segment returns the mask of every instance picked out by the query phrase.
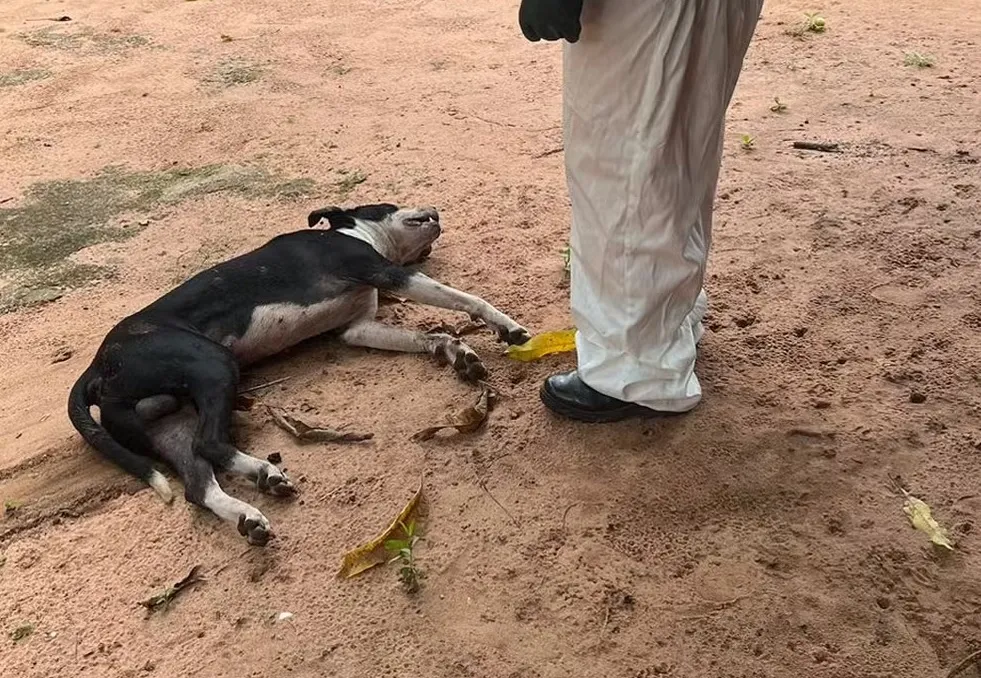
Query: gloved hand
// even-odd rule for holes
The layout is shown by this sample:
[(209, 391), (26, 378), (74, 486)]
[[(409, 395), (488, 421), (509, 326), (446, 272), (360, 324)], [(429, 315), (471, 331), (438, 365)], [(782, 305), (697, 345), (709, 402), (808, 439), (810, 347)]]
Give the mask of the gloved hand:
[(581, 27), (580, 18), (584, 0), (522, 0), (519, 11), (519, 24), (524, 35), (529, 41), (536, 42), (540, 40), (552, 41), (564, 39), (571, 43), (577, 42), (580, 36)]

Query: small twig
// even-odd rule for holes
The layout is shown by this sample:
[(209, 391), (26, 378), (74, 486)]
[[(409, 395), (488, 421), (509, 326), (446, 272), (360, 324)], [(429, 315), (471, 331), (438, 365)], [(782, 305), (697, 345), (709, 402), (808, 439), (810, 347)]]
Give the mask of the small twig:
[(611, 610), (610, 606), (607, 606), (605, 612), (605, 616), (601, 631), (603, 633), (606, 629), (610, 620), (611, 614)]
[(690, 615), (681, 617), (681, 620), (687, 621), (703, 619), (722, 611), (749, 597), (749, 594), (744, 594), (729, 600), (715, 603), (713, 609), (702, 614)]
[(282, 383), (291, 379), (291, 376), (287, 376), (282, 378), (277, 379), (264, 383), (238, 391), (238, 395), (241, 395), (250, 393)]
[(200, 574), (201, 566), (196, 564), (185, 577), (159, 594), (154, 595), (138, 603), (148, 610), (148, 614), (162, 610), (166, 610), (169, 606), (179, 595), (204, 579)]
[(553, 126), (536, 129), (522, 127), (513, 123), (507, 122), (502, 122), (482, 117), (482, 116), (472, 113), (464, 113), (464, 115), (474, 118), (487, 124), (521, 130), (534, 133), (541, 133), (561, 129), (561, 126)]
[(65, 22), (72, 21), (71, 17), (65, 15), (60, 17), (48, 18), (40, 18), (26, 19), (27, 22), (41, 22), (45, 21), (58, 22)]
[(564, 532), (566, 529), (566, 520), (569, 513), (571, 509), (579, 505), (579, 502), (575, 502), (569, 505), (565, 510), (563, 514), (562, 521), (562, 528)]
[(457, 338), (472, 334), (482, 330), (486, 328), (486, 324), (482, 322), (467, 321), (459, 325), (451, 325), (444, 321), (439, 324), (434, 326), (427, 330), (427, 334), (434, 334), (441, 333), (448, 334)]
[(888, 481), (887, 486), (890, 490), (892, 492), (897, 495), (908, 495), (908, 491), (904, 484), (901, 475), (895, 474), (893, 475), (888, 475)]
[(478, 477), (477, 482), (478, 485), (488, 496), (508, 517), (513, 525), (519, 525), (519, 523), (514, 517), (493, 495), (487, 487), (485, 482)]
[(378, 295), (380, 305), (395, 304), (404, 304), (407, 300), (404, 298), (382, 290)]
[(792, 144), (794, 149), (831, 153), (836, 153), (840, 152), (839, 144), (831, 142), (818, 142), (796, 141)]
[(976, 666), (978, 665), (978, 660), (981, 659), (981, 650), (978, 650), (963, 659), (948, 672), (946, 678), (953, 678), (961, 673), (973, 664)]
[(831, 438), (834, 436), (826, 431), (798, 427), (788, 429), (787, 436), (799, 436), (809, 438), (821, 439), (826, 438)]
[(564, 145), (559, 147), (555, 148), (532, 156), (533, 159), (540, 159), (554, 155), (564, 152)]
[(14, 197), (8, 197), (6, 198), (0, 199), (0, 204), (4, 204), (6, 203), (14, 200)]
[(239, 560), (250, 553), (254, 550), (251, 546), (239, 555), (228, 558), (224, 563), (214, 570), (211, 576), (213, 577), (225, 570), (232, 562)]

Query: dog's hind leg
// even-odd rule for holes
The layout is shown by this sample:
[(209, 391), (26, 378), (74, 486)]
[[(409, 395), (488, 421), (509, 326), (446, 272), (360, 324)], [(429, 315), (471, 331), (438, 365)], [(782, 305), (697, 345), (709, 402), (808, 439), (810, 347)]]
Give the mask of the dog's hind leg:
[[(236, 449), (223, 451), (213, 456), (215, 469), (246, 477), (255, 482), (258, 488), (277, 496), (289, 496), (296, 493), (296, 488), (281, 470), (271, 463), (251, 456)], [(179, 400), (175, 397), (167, 395), (159, 395), (142, 399), (137, 404), (135, 410), (145, 423), (155, 422), (182, 409)], [(186, 410), (194, 413), (194, 407), (184, 407), (179, 416), (184, 425), (187, 438), (185, 448), (190, 454), (193, 446), (193, 433), (197, 420), (196, 413), (188, 419)]]
[(262, 546), (266, 544), (272, 535), (270, 523), (262, 513), (252, 506), (225, 493), (216, 479), (213, 468), (210, 462), (194, 453), (193, 449), (197, 420), (197, 416), (193, 407), (187, 405), (179, 412), (155, 421), (148, 429), (155, 451), (181, 476), (185, 489), (185, 497), (189, 502), (207, 509), (223, 520), (235, 525), (240, 534), (247, 537), (250, 544)]
[(445, 334), (431, 334), (390, 326), (373, 320), (359, 322), (348, 327), (341, 335), (341, 340), (350, 345), (389, 351), (412, 353), (428, 353), (444, 364), (451, 364), (458, 374), (467, 380), (474, 381), (486, 378), (487, 370), (475, 352), (462, 341)]
[[(154, 445), (145, 428), (144, 422), (135, 409), (121, 403), (106, 398), (100, 405), (100, 417), (102, 425), (109, 434), (120, 444), (141, 457), (150, 458), (154, 456)], [(164, 501), (168, 503), (172, 500), (173, 494), (167, 478), (161, 473), (155, 469), (144, 479)]]
[(146, 423), (157, 420), (167, 415), (177, 412), (180, 408), (180, 403), (177, 397), (169, 395), (158, 395), (145, 398), (136, 403), (135, 409), (141, 420)]
[(226, 469), (238, 452), (231, 441), (231, 428), (239, 375), (239, 369), (234, 355), (225, 347), (215, 343), (198, 343), (193, 354), (193, 361), (181, 368), (188, 385), (189, 394), (197, 412), (197, 424), (192, 446), (193, 452), (210, 462), (215, 468)]
[[(258, 488), (278, 496), (288, 496), (296, 493), (296, 488), (289, 480), (284, 472), (268, 461), (260, 460), (236, 449), (228, 455), (223, 454), (219, 456), (218, 470), (246, 477), (256, 483)], [(167, 394), (145, 398), (137, 403), (136, 412), (145, 423), (154, 422), (178, 411), (181, 407), (178, 399)], [(192, 440), (190, 436), (187, 441), (187, 451), (192, 449)], [(193, 429), (197, 416), (186, 424)]]
[(241, 452), (232, 444), (230, 432), (239, 374), (234, 356), (222, 346), (216, 344), (199, 353), (192, 369), (187, 369), (191, 397), (195, 404), (198, 416), (197, 429), (192, 446), (194, 453), (211, 463), (214, 468), (253, 477), (260, 489), (281, 496), (295, 494), (295, 488), (281, 471), (271, 463), (264, 462)]

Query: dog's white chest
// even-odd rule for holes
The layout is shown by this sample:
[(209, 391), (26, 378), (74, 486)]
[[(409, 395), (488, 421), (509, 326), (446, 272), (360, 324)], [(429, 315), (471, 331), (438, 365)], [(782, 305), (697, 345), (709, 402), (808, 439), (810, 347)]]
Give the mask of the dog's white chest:
[(307, 306), (289, 303), (272, 304), (254, 308), (247, 331), (240, 337), (228, 337), (222, 343), (229, 347), (242, 363), (249, 363), (278, 353), (300, 342), (326, 332), (346, 326), (353, 321), (364, 317), (374, 309), (375, 289), (367, 289)]

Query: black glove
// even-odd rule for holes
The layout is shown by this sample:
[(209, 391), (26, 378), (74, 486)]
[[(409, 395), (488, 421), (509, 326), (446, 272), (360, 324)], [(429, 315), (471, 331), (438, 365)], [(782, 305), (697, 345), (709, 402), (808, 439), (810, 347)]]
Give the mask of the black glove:
[(578, 42), (581, 30), (580, 17), (584, 0), (522, 0), (519, 11), (519, 24), (524, 35), (529, 41), (536, 42), (540, 40), (552, 41), (564, 39), (571, 43)]

